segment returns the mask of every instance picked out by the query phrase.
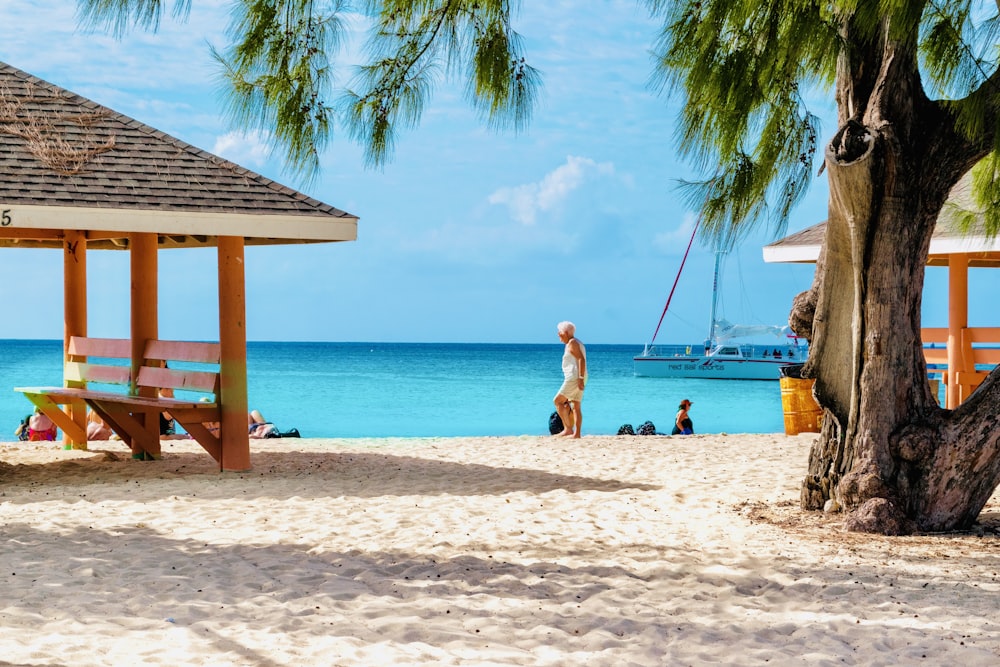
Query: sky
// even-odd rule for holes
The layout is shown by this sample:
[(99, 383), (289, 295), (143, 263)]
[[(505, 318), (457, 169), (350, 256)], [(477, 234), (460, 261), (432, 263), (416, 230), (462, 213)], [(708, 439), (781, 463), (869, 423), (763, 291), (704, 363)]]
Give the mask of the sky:
[[(572, 320), (583, 342), (643, 345), (651, 340), (697, 217), (677, 190), (679, 180), (705, 177), (679, 158), (675, 133), (677, 96), (657, 94), (649, 85), (657, 26), (635, 0), (555, 0), (522, 3), (515, 24), (524, 41), (528, 61), (541, 72), (544, 88), (530, 127), (519, 135), (486, 130), (465, 100), (461, 82), (442, 81), (417, 128), (399, 133), (392, 160), (383, 169), (366, 168), (361, 150), (339, 126), (321, 160), (321, 177), (306, 185), (284, 170), (280, 159), (270, 156), (258, 137), (228, 125), (209, 45), (224, 46), (229, 2), (192, 0), (192, 12), (184, 23), (165, 15), (157, 33), (136, 32), (121, 39), (78, 27), (74, 0), (5, 0), (0, 5), (0, 60), (360, 217), (357, 242), (247, 248), (247, 331), (249, 340), (316, 341), (555, 343), (557, 322)], [(719, 315), (743, 324), (785, 324), (793, 296), (810, 287), (813, 266), (763, 263), (761, 248), (776, 237), (764, 226), (724, 263)], [(160, 337), (217, 340), (218, 330), (215, 252), (206, 248), (160, 252)], [(62, 338), (62, 271), (60, 250), (0, 250), (0, 300), (9, 314), (45, 293), (60, 299), (44, 309), (32, 305), (29, 316), (0, 319), (0, 338)], [(656, 342), (697, 343), (709, 332), (714, 255), (696, 241)], [(95, 250), (88, 255), (90, 336), (128, 336), (128, 254)], [(785, 230), (791, 233), (826, 219), (826, 176), (817, 177)], [(924, 326), (946, 325), (946, 274), (931, 270), (925, 295)], [(835, 131), (832, 98), (816, 100), (825, 142)], [(351, 80), (356, 43), (339, 59), (338, 84)], [(974, 293), (987, 278), (973, 271), (970, 281)]]

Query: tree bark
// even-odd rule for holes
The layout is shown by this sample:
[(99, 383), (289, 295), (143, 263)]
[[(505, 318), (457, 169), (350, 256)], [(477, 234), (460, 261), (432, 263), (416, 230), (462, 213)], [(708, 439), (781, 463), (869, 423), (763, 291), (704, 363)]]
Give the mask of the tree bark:
[(938, 407), (928, 385), (920, 335), (920, 309), (924, 270), (931, 234), (952, 180), (964, 173), (956, 166), (946, 175), (936, 172), (924, 178), (901, 179), (884, 165), (901, 164), (890, 131), (871, 132), (860, 155), (845, 152), (841, 143), (848, 132), (860, 133), (859, 126), (845, 127), (826, 149), (826, 164), (831, 190), (826, 238), (812, 289), (796, 298), (791, 321), (797, 333), (806, 335), (811, 341), (810, 358), (802, 374), (816, 379), (815, 396), (826, 412), (822, 431), (811, 449), (808, 473), (801, 486), (802, 508), (847, 511), (845, 525), (849, 530), (890, 534), (970, 528), (1000, 481), (1000, 370), (994, 371), (969, 399), (953, 412)]
[(796, 299), (790, 322), (794, 330), (810, 339), (810, 357), (802, 375), (815, 378), (815, 396), (825, 411), (824, 427), (811, 450), (808, 473), (802, 485), (801, 502), (805, 509), (844, 510), (849, 530), (889, 534), (969, 528), (1000, 481), (1000, 376), (995, 371), (967, 402), (951, 413), (938, 407), (929, 387), (922, 350), (920, 315), (925, 264), (937, 218), (952, 187), (989, 149), (961, 137), (944, 108), (927, 101), (920, 89), (914, 47), (884, 40), (866, 44), (852, 55), (882, 63), (875, 69), (847, 61), (839, 68), (838, 97), (842, 126), (824, 153), (830, 193), (826, 238), (812, 289)]

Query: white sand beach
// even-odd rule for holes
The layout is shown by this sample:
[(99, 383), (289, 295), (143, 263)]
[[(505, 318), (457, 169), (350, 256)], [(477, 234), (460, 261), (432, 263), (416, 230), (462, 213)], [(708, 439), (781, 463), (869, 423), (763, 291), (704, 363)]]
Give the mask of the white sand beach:
[(188, 441), (165, 441), (163, 461), (134, 462), (120, 443), (92, 443), (90, 452), (66, 451), (50, 443), (0, 444), (0, 517), (3, 531), (0, 665), (699, 665), (996, 665), (1000, 660), (1000, 499), (995, 495), (981, 517), (986, 529), (968, 534), (887, 538), (841, 532), (838, 517), (798, 510), (798, 492), (812, 435), (698, 435), (687, 437), (585, 437), (578, 441), (547, 437), (255, 441), (252, 472), (219, 474), (210, 457)]

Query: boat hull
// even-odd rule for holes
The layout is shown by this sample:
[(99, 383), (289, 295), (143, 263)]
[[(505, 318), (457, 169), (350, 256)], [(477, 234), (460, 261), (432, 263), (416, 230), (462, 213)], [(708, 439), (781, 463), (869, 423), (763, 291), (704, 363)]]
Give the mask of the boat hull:
[(721, 346), (709, 354), (691, 354), (692, 346), (676, 349), (672, 354), (661, 349), (648, 349), (641, 355), (634, 357), (634, 375), (645, 377), (712, 379), (735, 380), (779, 380), (781, 367), (804, 363), (808, 354), (802, 347), (785, 345), (774, 348), (767, 346)]
[(680, 358), (674, 357), (636, 356), (634, 360), (634, 375), (648, 377), (716, 379), (779, 380), (781, 367), (791, 365), (788, 361), (740, 360), (721, 360), (708, 357), (692, 357)]

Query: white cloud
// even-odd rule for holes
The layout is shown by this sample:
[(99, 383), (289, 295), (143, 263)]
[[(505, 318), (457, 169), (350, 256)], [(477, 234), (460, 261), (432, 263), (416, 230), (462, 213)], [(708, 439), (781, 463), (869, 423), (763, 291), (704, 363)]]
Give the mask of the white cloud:
[(653, 246), (659, 251), (664, 254), (673, 255), (683, 254), (686, 250), (687, 246), (690, 241), (697, 219), (695, 214), (689, 212), (684, 217), (683, 221), (677, 228), (657, 234), (653, 237)]
[(212, 152), (242, 166), (260, 168), (265, 164), (270, 153), (270, 148), (266, 145), (267, 135), (256, 131), (248, 133), (238, 132), (230, 132), (216, 139)]
[(567, 161), (545, 176), (540, 182), (501, 188), (488, 196), (489, 203), (506, 205), (514, 219), (525, 225), (533, 225), (540, 213), (552, 211), (569, 198), (570, 194), (593, 176), (614, 175), (614, 165), (609, 162), (598, 163), (590, 158), (568, 156)]

